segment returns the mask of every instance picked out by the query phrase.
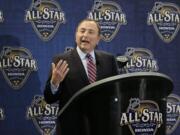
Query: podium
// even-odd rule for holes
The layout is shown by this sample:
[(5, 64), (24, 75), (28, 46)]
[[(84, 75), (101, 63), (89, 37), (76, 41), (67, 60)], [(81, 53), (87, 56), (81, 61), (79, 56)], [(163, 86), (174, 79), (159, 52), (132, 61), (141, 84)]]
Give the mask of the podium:
[[(108, 135), (165, 135), (166, 121), (166, 99), (173, 89), (173, 83), (170, 77), (166, 75), (160, 73), (154, 72), (136, 72), (134, 73), (129, 73), (115, 76), (103, 79), (89, 85), (81, 89), (73, 95), (65, 105), (59, 112), (59, 118), (63, 117), (63, 114), (68, 112), (68, 108), (71, 108), (72, 104), (76, 102), (86, 100), (89, 95), (92, 99), (94, 97), (92, 96), (97, 94), (103, 96), (107, 96), (108, 91), (113, 91), (113, 97), (112, 94), (109, 101), (111, 106), (108, 111), (109, 111), (112, 117), (108, 117), (111, 126)], [(102, 127), (104, 124), (102, 121)], [(101, 127), (101, 122), (99, 126)], [(97, 105), (101, 106), (100, 104)], [(101, 98), (98, 99), (101, 100)]]

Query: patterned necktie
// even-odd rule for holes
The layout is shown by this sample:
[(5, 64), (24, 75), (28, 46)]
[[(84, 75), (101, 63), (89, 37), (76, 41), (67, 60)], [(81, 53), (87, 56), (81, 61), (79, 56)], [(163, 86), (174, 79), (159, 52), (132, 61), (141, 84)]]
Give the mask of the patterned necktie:
[(92, 83), (96, 81), (96, 66), (94, 62), (93, 61), (93, 57), (89, 54), (86, 55), (87, 64), (88, 78), (90, 83)]

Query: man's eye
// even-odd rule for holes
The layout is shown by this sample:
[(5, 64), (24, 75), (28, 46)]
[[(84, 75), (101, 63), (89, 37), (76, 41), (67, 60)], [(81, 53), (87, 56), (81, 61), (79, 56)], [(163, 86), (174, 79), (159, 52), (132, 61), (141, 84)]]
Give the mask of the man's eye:
[(79, 32), (83, 33), (86, 31), (82, 30)]
[(93, 31), (89, 31), (89, 34), (93, 34), (95, 32)]

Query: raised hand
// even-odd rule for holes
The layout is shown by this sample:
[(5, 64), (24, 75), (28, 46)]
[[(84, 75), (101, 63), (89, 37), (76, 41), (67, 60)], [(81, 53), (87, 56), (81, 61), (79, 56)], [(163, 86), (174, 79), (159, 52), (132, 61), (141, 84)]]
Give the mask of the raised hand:
[(64, 60), (59, 60), (59, 61), (56, 66), (53, 62), (52, 65), (52, 72), (51, 83), (57, 87), (58, 87), (61, 82), (63, 81), (67, 74), (69, 70), (67, 62)]

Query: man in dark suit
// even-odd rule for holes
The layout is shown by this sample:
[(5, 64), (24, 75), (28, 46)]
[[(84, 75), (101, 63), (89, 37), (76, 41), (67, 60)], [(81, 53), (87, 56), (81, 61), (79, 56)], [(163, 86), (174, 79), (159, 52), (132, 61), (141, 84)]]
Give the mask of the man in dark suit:
[[(72, 96), (76, 92), (87, 85), (95, 81), (112, 76), (118, 74), (116, 62), (114, 57), (110, 54), (102, 51), (94, 50), (98, 43), (100, 39), (100, 28), (98, 24), (93, 20), (86, 19), (80, 22), (76, 30), (76, 41), (77, 47), (73, 50), (64, 54), (55, 57), (52, 64), (52, 68), (50, 76), (46, 84), (44, 94), (45, 100), (49, 103), (53, 103), (59, 100), (59, 107), (62, 108)], [(106, 89), (100, 90), (94, 93), (89, 94), (80, 100), (71, 105), (66, 112), (62, 114), (61, 118), (58, 119), (58, 127), (57, 134), (64, 135), (111, 135), (110, 127), (112, 123), (111, 124), (109, 109), (111, 109), (111, 103), (115, 94), (111, 87), (107, 85)], [(95, 66), (91, 67), (90, 71), (89, 71), (87, 58), (86, 55), (89, 54)], [(92, 76), (90, 72), (94, 73)]]

